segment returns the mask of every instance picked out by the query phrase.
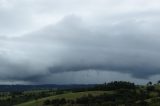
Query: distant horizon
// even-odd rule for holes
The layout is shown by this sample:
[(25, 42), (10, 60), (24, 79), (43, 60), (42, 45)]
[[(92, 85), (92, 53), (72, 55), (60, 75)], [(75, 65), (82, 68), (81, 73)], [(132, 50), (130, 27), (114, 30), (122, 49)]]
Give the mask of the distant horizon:
[(32, 84), (34, 83), (30, 84), (0, 84), (0, 86), (50, 86), (48, 85), (52, 86), (56, 85), (54, 86), (72, 86), (74, 85), (77, 86), (75, 85), (79, 86), (80, 85), (84, 86), (87, 85), (85, 86), (89, 85), (87, 86), (92, 85), (99, 85), (107, 83), (115, 82), (115, 81), (120, 82), (118, 81), (127, 82), (134, 83), (136, 85), (145, 85), (149, 83), (150, 82), (153, 84), (157, 84), (159, 80), (152, 82), (153, 81), (149, 81), (145, 83), (136, 83), (131, 81), (123, 80), (115, 80), (111, 81), (110, 81), (102, 83), (87, 83), (89, 84), (85, 83), (87, 84), (81, 83), (65, 83), (67, 84), (57, 83), (58, 84), (54, 83), (47, 83), (49, 84), (46, 83), (42, 84), (44, 83), (40, 84)]

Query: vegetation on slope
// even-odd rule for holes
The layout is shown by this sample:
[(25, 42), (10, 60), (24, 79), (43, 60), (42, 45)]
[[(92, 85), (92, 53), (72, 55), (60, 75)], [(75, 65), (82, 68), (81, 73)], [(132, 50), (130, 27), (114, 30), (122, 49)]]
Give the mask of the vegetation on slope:
[(50, 89), (40, 90), (27, 91), (19, 92), (1, 92), (0, 95), (0, 105), (5, 106), (56, 106), (160, 106), (160, 80), (157, 84), (152, 84), (152, 82), (148, 82), (148, 84), (144, 85), (136, 85), (133, 83), (122, 81), (113, 81), (113, 82), (101, 84), (95, 86), (90, 88), (71, 89), (57, 90), (48, 90)]

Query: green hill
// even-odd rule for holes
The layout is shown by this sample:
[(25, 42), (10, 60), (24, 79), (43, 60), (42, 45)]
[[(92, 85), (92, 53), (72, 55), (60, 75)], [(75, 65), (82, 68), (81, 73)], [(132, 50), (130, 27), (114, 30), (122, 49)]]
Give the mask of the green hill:
[(81, 92), (73, 93), (59, 94), (61, 95), (52, 96), (40, 99), (31, 101), (17, 105), (14, 106), (43, 106), (43, 102), (48, 99), (51, 99), (49, 100), (58, 98), (60, 99), (61, 98), (69, 99), (73, 99), (73, 100), (77, 98), (79, 98), (83, 96), (88, 96), (86, 95), (90, 94), (94, 96), (97, 96), (104, 93), (112, 94), (115, 92), (111, 91), (88, 91), (84, 92)]
[(5, 106), (160, 106), (160, 83), (153, 84), (150, 82), (145, 85), (136, 85), (133, 83), (122, 81), (113, 81), (113, 82), (101, 84), (96, 85), (95, 87), (82, 89), (84, 88), (79, 89), (53, 90), (36, 90), (20, 92), (2, 92), (0, 95), (0, 105)]

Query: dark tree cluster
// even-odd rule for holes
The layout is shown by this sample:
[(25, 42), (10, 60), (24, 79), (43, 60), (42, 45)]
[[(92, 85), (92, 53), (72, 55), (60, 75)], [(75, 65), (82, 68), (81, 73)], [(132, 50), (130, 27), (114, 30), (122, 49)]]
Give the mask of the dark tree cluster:
[(100, 90), (111, 90), (124, 89), (135, 89), (136, 87), (134, 83), (123, 81), (112, 81), (114, 82), (106, 83), (101, 85), (97, 85), (95, 88), (95, 89)]

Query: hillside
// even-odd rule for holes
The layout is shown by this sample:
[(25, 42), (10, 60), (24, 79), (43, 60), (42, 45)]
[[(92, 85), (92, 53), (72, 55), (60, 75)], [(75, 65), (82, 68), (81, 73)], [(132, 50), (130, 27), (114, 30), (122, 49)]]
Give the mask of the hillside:
[(149, 82), (145, 85), (136, 85), (133, 83), (122, 81), (113, 81), (113, 82), (95, 85), (94, 87), (85, 88), (59, 89), (42, 89), (36, 90), (34, 89), (29, 91), (9, 92), (1, 92), (0, 95), (0, 105), (3, 106), (160, 106), (160, 83), (156, 83), (154, 84), (151, 82)]
[(71, 93), (62, 94), (54, 96), (52, 96), (40, 99), (31, 101), (29, 102), (24, 103), (17, 105), (14, 106), (43, 106), (43, 102), (48, 99), (50, 100), (55, 99), (61, 99), (62, 98), (75, 100), (76, 98), (80, 98), (80, 97), (89, 95), (90, 94), (94, 96), (97, 96), (104, 93), (112, 94), (114, 92), (110, 91), (106, 92), (108, 91), (87, 91), (85, 92)]

